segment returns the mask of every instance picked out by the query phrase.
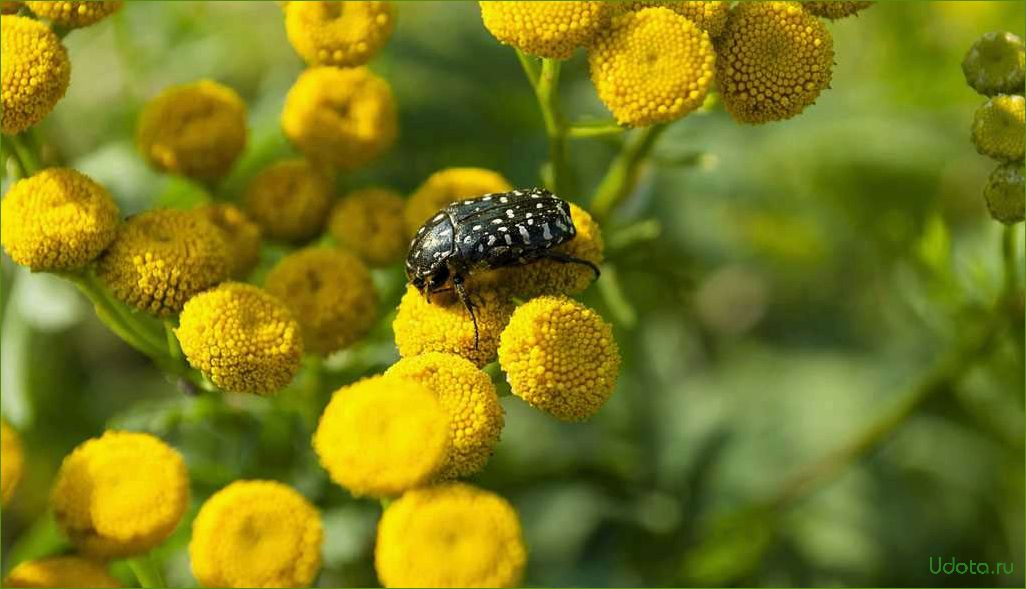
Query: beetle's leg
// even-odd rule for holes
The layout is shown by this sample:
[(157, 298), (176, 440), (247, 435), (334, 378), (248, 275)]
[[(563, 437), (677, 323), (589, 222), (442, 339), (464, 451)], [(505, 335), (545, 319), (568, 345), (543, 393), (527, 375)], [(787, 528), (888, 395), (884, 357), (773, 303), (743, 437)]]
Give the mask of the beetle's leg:
[(470, 315), (474, 329), (474, 349), (478, 350), (479, 339), (478, 326), (474, 309), (476, 305), (474, 305), (464, 287), (464, 280), (462, 274), (454, 274), (452, 280), (453, 286), (458, 296)]
[(594, 272), (596, 281), (600, 276), (601, 272), (597, 265), (590, 261), (572, 256), (561, 252), (556, 251), (549, 249), (551, 250), (543, 250), (540, 257), (544, 259), (548, 259), (563, 263), (573, 263), (587, 266)]

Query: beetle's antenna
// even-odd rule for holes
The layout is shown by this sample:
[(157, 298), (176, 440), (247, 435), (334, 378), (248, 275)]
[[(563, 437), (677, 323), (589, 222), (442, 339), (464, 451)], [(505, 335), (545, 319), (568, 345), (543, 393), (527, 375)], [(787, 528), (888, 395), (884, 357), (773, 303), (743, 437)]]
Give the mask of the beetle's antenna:
[(453, 275), (453, 282), (454, 288), (460, 300), (464, 305), (471, 317), (474, 329), (474, 349), (478, 350), (479, 338), (478, 326), (474, 309), (475, 305), (471, 301), (463, 285), (463, 278), (460, 274)]

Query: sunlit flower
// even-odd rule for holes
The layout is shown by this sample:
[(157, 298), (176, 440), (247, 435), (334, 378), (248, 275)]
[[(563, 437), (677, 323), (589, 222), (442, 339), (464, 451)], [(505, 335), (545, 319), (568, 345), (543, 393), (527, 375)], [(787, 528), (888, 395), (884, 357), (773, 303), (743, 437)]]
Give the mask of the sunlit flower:
[(304, 71), (287, 94), (282, 115), (282, 127), (289, 140), (310, 159), (319, 163), (349, 170), (363, 166), (389, 149), (397, 136), (397, 113), (392, 93), (388, 83), (365, 68), (342, 69), (333, 67), (313, 67)]
[(746, 123), (761, 123), (792, 118), (814, 103), (821, 91), (829, 86), (833, 61), (832, 37), (822, 22), (804, 10), (799, 2), (741, 2), (733, 8), (724, 32), (717, 42), (717, 76), (725, 107), (736, 120)]
[(256, 175), (250, 182), (245, 195), (246, 212), (261, 226), (267, 236), (276, 239), (295, 242), (308, 240), (322, 231), (331, 202), (331, 184), (327, 177), (303, 159), (292, 159), (273, 164)]
[(294, 489), (277, 481), (257, 480), (245, 480), (234, 482), (215, 493), (203, 504), (193, 524), (189, 553), (194, 576), (204, 587), (306, 587), (313, 583), (320, 567), (323, 533), (320, 515), (315, 507)]
[(163, 542), (177, 526), (188, 504), (189, 480), (184, 461), (179, 453), (156, 437), (145, 433), (107, 431), (101, 437), (87, 440), (64, 459), (53, 488), (51, 501), (58, 524), (81, 551), (98, 557), (119, 557), (144, 553)]
[(193, 83), (170, 87), (146, 104), (140, 116), (136, 132), (137, 145), (144, 156), (156, 169), (206, 181), (215, 181), (227, 173), (245, 146), (247, 137), (245, 104), (233, 89), (210, 80), (203, 80)]
[(283, 303), (277, 298), (255, 286), (230, 281), (192, 298), (185, 304), (180, 317), (180, 326), (175, 331), (188, 362), (223, 390), (231, 392), (248, 392), (260, 394), (272, 394), (285, 387), (299, 370), (303, 345), (299, 326)]
[(329, 65), (347, 67), (364, 65), (382, 48), (391, 35), (395, 24), (395, 10), (392, 3), (378, 1), (318, 2), (295, 2), (285, 7), (285, 23), (288, 40), (303, 59), (310, 65)]
[(451, 447), (449, 419), (440, 401), (424, 384), (394, 376), (374, 376), (344, 387), (335, 392), (321, 417), (313, 439), (313, 446), (322, 464), (334, 481), (355, 495), (391, 496), (428, 483), (437, 476), (445, 464)]
[(164, 317), (178, 313), (189, 298), (213, 286), (227, 278), (229, 265), (227, 247), (217, 228), (201, 215), (190, 211), (156, 209), (131, 217), (119, 227), (114, 240), (98, 261), (97, 273), (119, 300), (137, 308)]
[(77, 28), (89, 26), (105, 18), (119, 9), (124, 4), (120, 1), (99, 1), (95, 0), (83, 1), (47, 1), (26, 1), (25, 3), (33, 13), (52, 22), (57, 25), (68, 28)]
[(509, 502), (495, 494), (460, 482), (409, 491), (386, 509), (379, 523), (375, 552), (375, 565), (379, 580), (384, 587), (519, 587), (527, 557), (518, 515)]
[(979, 153), (1004, 161), (1014, 161), (1024, 159), (1024, 133), (1026, 118), (1026, 103), (1021, 95), (997, 95), (979, 107), (975, 112), (972, 127), (972, 140)]
[(104, 562), (79, 556), (67, 555), (69, 556), (57, 556), (22, 562), (13, 568), (3, 582), (3, 587), (14, 588), (68, 588), (73, 587), (106, 588), (118, 588), (122, 585), (109, 574), (107, 566)]
[(48, 168), (14, 184), (0, 204), (0, 242), (14, 261), (35, 270), (73, 270), (82, 267), (98, 256), (114, 239), (119, 218), (118, 208), (106, 189), (88, 177), (72, 169), (60, 168)]
[(502, 335), (499, 351), (499, 362), (514, 393), (533, 406), (566, 421), (581, 421), (590, 417), (600, 409), (612, 394), (620, 368), (620, 354), (609, 324), (593, 310), (569, 298), (545, 296), (534, 299), (517, 308)]
[(685, 17), (702, 30), (706, 31), (710, 37), (715, 38), (721, 34), (726, 22), (730, 8), (730, 2), (717, 0), (711, 1), (687, 0), (647, 1), (626, 2), (625, 7), (631, 10), (638, 10), (650, 7), (665, 7)]
[(71, 65), (66, 51), (59, 38), (44, 24), (30, 18), (14, 15), (2, 15), (0, 19), (0, 46), (3, 56), (0, 74), (2, 81), (2, 116), (0, 122), (3, 134), (11, 135), (19, 133), (43, 119), (64, 95), (69, 84)]
[(348, 347), (366, 335), (376, 320), (377, 298), (370, 273), (366, 267), (355, 255), (339, 249), (326, 247), (310, 247), (295, 252), (282, 259), (268, 274), (265, 285), (268, 291), (282, 301), (299, 323), (306, 350), (323, 355)]
[(963, 72), (967, 83), (979, 93), (987, 95), (1022, 93), (1024, 89), (1026, 62), (1026, 52), (1022, 38), (1009, 32), (988, 32), (981, 36), (968, 51), (962, 63)]
[(874, 3), (871, 1), (843, 1), (829, 0), (827, 1), (808, 1), (802, 2), (802, 6), (809, 12), (814, 15), (832, 20), (844, 18), (855, 14), (867, 8)]
[(402, 358), (414, 356), (428, 352), (448, 352), (464, 357), (478, 366), (483, 366), (495, 358), (500, 333), (508, 321), (514, 306), (508, 299), (497, 292), (485, 289), (476, 289), (473, 297), (479, 332), (479, 342), (475, 349), (474, 328), (470, 315), (462, 303), (450, 293), (433, 294), (430, 301), (412, 286), (408, 286), (401, 300), (393, 326), (397, 348)]
[(406, 378), (423, 384), (435, 394), (450, 419), (452, 449), (440, 476), (447, 478), (455, 478), (469, 476), (481, 470), (491, 455), (504, 425), (504, 412), (490, 377), (469, 361), (453, 354), (432, 352), (402, 359), (386, 371), (386, 375)]
[(1022, 162), (1014, 162), (1000, 165), (993, 171), (984, 190), (984, 194), (989, 212), (994, 219), (1005, 224), (1014, 224), (1024, 221), (1026, 205), (1024, 201), (1024, 175)]
[(365, 188), (352, 191), (336, 204), (330, 215), (329, 230), (336, 242), (357, 254), (371, 266), (382, 267), (401, 260), (405, 254), (408, 242), (404, 221), (405, 200), (393, 191), (383, 188)]
[(0, 420), (0, 503), (6, 505), (15, 491), (22, 474), (24, 462), (24, 454), (21, 439), (17, 431), (12, 428), (5, 420)]
[(479, 2), (483, 24), (498, 41), (515, 47), (528, 54), (555, 59), (568, 59), (577, 47), (584, 46), (607, 21), (612, 5), (602, 2), (564, 1), (525, 2), (509, 1), (483, 1)]
[(433, 174), (418, 187), (406, 203), (405, 213), (407, 233), (411, 237), (421, 225), (444, 207), (454, 202), (471, 198), (485, 194), (512, 190), (512, 185), (500, 174), (491, 170), (469, 167), (456, 167), (444, 169)]
[(218, 229), (227, 246), (228, 254), (229, 276), (235, 278), (242, 278), (246, 276), (257, 266), (260, 256), (261, 234), (260, 227), (256, 224), (240, 209), (232, 204), (222, 203), (215, 203), (202, 206), (196, 210), (204, 216)]

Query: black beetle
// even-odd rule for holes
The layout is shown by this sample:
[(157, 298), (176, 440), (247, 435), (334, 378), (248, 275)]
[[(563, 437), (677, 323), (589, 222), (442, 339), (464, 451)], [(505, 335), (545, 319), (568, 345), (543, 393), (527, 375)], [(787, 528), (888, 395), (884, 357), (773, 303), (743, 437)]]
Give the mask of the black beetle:
[(432, 293), (453, 290), (470, 314), (475, 330), (475, 349), (478, 344), (478, 328), (473, 304), (464, 287), (465, 278), (477, 270), (522, 265), (542, 259), (586, 265), (594, 272), (597, 279), (601, 272), (594, 263), (552, 249), (577, 236), (568, 203), (544, 189), (533, 188), (501, 193), (494, 193), (452, 203), (441, 210), (418, 229), (411, 243), (406, 262), (406, 271), (409, 282), (429, 299)]

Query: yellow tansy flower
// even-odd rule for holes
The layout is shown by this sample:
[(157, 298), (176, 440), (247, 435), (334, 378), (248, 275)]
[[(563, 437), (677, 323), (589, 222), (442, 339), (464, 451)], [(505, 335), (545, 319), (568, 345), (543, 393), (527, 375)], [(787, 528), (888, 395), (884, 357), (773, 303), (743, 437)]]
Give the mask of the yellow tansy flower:
[(57, 588), (61, 587), (118, 588), (122, 585), (109, 574), (106, 563), (84, 557), (71, 555), (44, 558), (37, 560), (23, 562), (13, 568), (3, 582), (3, 587), (14, 588)]
[(1024, 174), (1022, 162), (1014, 162), (1000, 165), (993, 171), (984, 190), (984, 195), (989, 212), (995, 220), (1009, 225), (1021, 222), (1026, 218), (1026, 203), (1024, 201)]
[(88, 177), (72, 169), (50, 168), (15, 183), (0, 204), (0, 242), (14, 261), (33, 270), (74, 270), (82, 267), (98, 256), (114, 240), (119, 220), (119, 209), (106, 189)]
[(259, 226), (255, 223), (240, 209), (232, 204), (222, 203), (200, 206), (197, 211), (217, 228), (227, 247), (229, 271), (229, 276), (233, 278), (244, 278), (258, 265), (260, 256), (261, 231)]
[(383, 188), (364, 188), (350, 192), (336, 204), (330, 215), (329, 230), (336, 242), (356, 253), (371, 266), (380, 267), (402, 260), (406, 252), (408, 242), (404, 216), (405, 201), (396, 192)]
[(0, 124), (3, 134), (11, 135), (19, 133), (42, 120), (65, 94), (69, 83), (71, 66), (67, 53), (59, 38), (45, 24), (26, 17), (4, 14), (0, 19), (0, 46), (3, 56), (0, 74), (2, 81), (2, 112), (0, 116)]
[(998, 160), (1009, 161), (1022, 160), (1024, 155), (1024, 132), (1026, 120), (1026, 102), (1021, 95), (997, 95), (979, 107), (975, 112), (972, 127), (972, 140), (978, 152)]
[(483, 1), (479, 2), (483, 24), (497, 40), (504, 44), (511, 45), (528, 54), (555, 59), (568, 59), (576, 48), (585, 45), (607, 21), (612, 5), (603, 2), (553, 1), (526, 2), (510, 1)]
[(99, 557), (120, 557), (144, 553), (163, 542), (173, 531), (181, 519), (188, 502), (189, 480), (184, 461), (177, 451), (150, 434), (114, 431), (107, 431), (101, 437), (87, 440), (64, 459), (53, 488), (51, 501), (58, 524), (82, 552)]
[(730, 2), (717, 0), (711, 1), (687, 0), (670, 0), (666, 1), (636, 1), (625, 4), (626, 9), (637, 10), (652, 7), (665, 7), (685, 17), (702, 30), (708, 32), (709, 36), (715, 38), (721, 34), (725, 25), (730, 9)]
[(282, 115), (282, 127), (287, 138), (310, 159), (318, 163), (349, 170), (363, 166), (389, 149), (397, 136), (397, 113), (391, 89), (387, 82), (363, 67), (348, 69), (329, 67), (313, 67), (304, 71), (287, 94)]
[(21, 477), (24, 463), (24, 457), (21, 439), (18, 433), (4, 420), (0, 420), (0, 502), (5, 506), (13, 494)]
[(227, 246), (218, 229), (204, 217), (196, 212), (164, 209), (157, 209), (133, 216), (120, 226), (114, 241), (98, 261), (97, 272), (110, 288), (116, 298), (130, 305), (158, 316), (164, 317), (178, 313), (189, 298), (227, 278), (229, 266)]
[(455, 167), (444, 169), (433, 174), (418, 187), (406, 203), (405, 215), (407, 233), (411, 237), (421, 225), (444, 207), (454, 202), (471, 198), (485, 194), (510, 191), (514, 187), (500, 174), (488, 169), (469, 167)]
[(26, 1), (25, 3), (33, 13), (52, 22), (57, 25), (68, 28), (77, 28), (89, 26), (105, 18), (122, 7), (122, 1), (99, 1), (95, 0), (85, 1), (48, 1)]
[(307, 587), (313, 583), (320, 567), (323, 533), (320, 515), (315, 507), (294, 489), (277, 481), (245, 480), (234, 482), (212, 495), (202, 506), (193, 524), (189, 553), (193, 574), (202, 586), (239, 588), (248, 587)]
[(565, 297), (544, 296), (531, 300), (517, 309), (503, 332), (499, 349), (499, 362), (514, 393), (533, 406), (566, 421), (581, 421), (587, 419), (600, 409), (613, 392), (620, 367), (620, 354), (609, 324), (592, 309)]
[(836, 20), (853, 15), (867, 8), (874, 3), (871, 1), (829, 1), (806, 1), (802, 2), (802, 6), (809, 12), (814, 15), (832, 20)]
[(311, 352), (324, 355), (346, 348), (364, 336), (375, 323), (377, 299), (369, 269), (354, 255), (338, 249), (325, 247), (312, 247), (297, 251), (283, 258), (268, 274), (265, 285), (268, 291), (283, 302), (299, 323), (306, 349)]
[(527, 556), (518, 515), (509, 502), (495, 494), (460, 482), (409, 491), (386, 509), (379, 523), (375, 552), (375, 566), (379, 580), (384, 587), (518, 587), (521, 581)]
[(318, 1), (314, 2), (295, 2), (285, 7), (285, 24), (288, 40), (300, 56), (310, 65), (327, 65), (349, 67), (364, 65), (383, 47), (391, 35), (395, 24), (395, 10), (392, 3), (379, 1), (355, 1), (349, 2)]
[(708, 34), (697, 27), (691, 21), (667, 8), (655, 7), (633, 12), (628, 11), (614, 18), (610, 27), (602, 30), (595, 38), (588, 53), (591, 78), (600, 97), (621, 125), (644, 126), (676, 120), (701, 106), (712, 83), (714, 75), (715, 54)]
[(256, 175), (249, 184), (245, 196), (246, 211), (263, 229), (268, 236), (274, 239), (294, 242), (307, 240), (319, 234), (323, 228), (326, 216), (331, 205), (332, 186), (327, 177), (303, 159), (292, 159), (273, 164)]
[(140, 116), (136, 132), (137, 144), (144, 157), (157, 169), (209, 182), (219, 179), (227, 173), (245, 146), (247, 137), (245, 104), (233, 89), (211, 80), (203, 80), (193, 83), (170, 87), (146, 104)]
[(989, 96), (1000, 94), (1023, 94), (1026, 77), (1026, 49), (1022, 38), (1009, 32), (988, 32), (981, 36), (969, 49), (962, 62), (962, 68), (967, 84), (980, 93)]
[(439, 400), (427, 387), (414, 381), (396, 377), (374, 376), (344, 387), (335, 392), (321, 417), (313, 438), (313, 446), (322, 464), (334, 481), (355, 495), (392, 496), (427, 483), (436, 477), (444, 466), (451, 447), (449, 418)]
[(385, 374), (409, 379), (423, 384), (435, 394), (449, 417), (451, 430), (452, 449), (440, 476), (448, 479), (469, 476), (481, 470), (487, 462), (499, 437), (504, 424), (504, 412), (490, 377), (469, 361), (453, 354), (432, 352), (402, 359), (387, 370)]
[(431, 302), (412, 286), (408, 286), (401, 300), (393, 326), (397, 348), (402, 358), (414, 356), (428, 352), (448, 352), (464, 357), (478, 366), (483, 366), (495, 358), (501, 332), (512, 314), (514, 305), (500, 293), (489, 289), (474, 289), (473, 297), (479, 332), (479, 343), (475, 349), (473, 322), (464, 305), (449, 293), (437, 293), (432, 295)]
[(225, 391), (271, 394), (285, 387), (299, 370), (303, 347), (299, 326), (283, 303), (275, 297), (255, 286), (230, 281), (192, 298), (185, 304), (180, 317), (180, 326), (175, 331), (188, 362), (208, 377), (217, 386)]
[(821, 21), (804, 10), (799, 2), (742, 2), (733, 8), (724, 32), (717, 43), (717, 77), (726, 109), (739, 122), (760, 123), (791, 118), (813, 103), (830, 82), (834, 54), (831, 35)]

